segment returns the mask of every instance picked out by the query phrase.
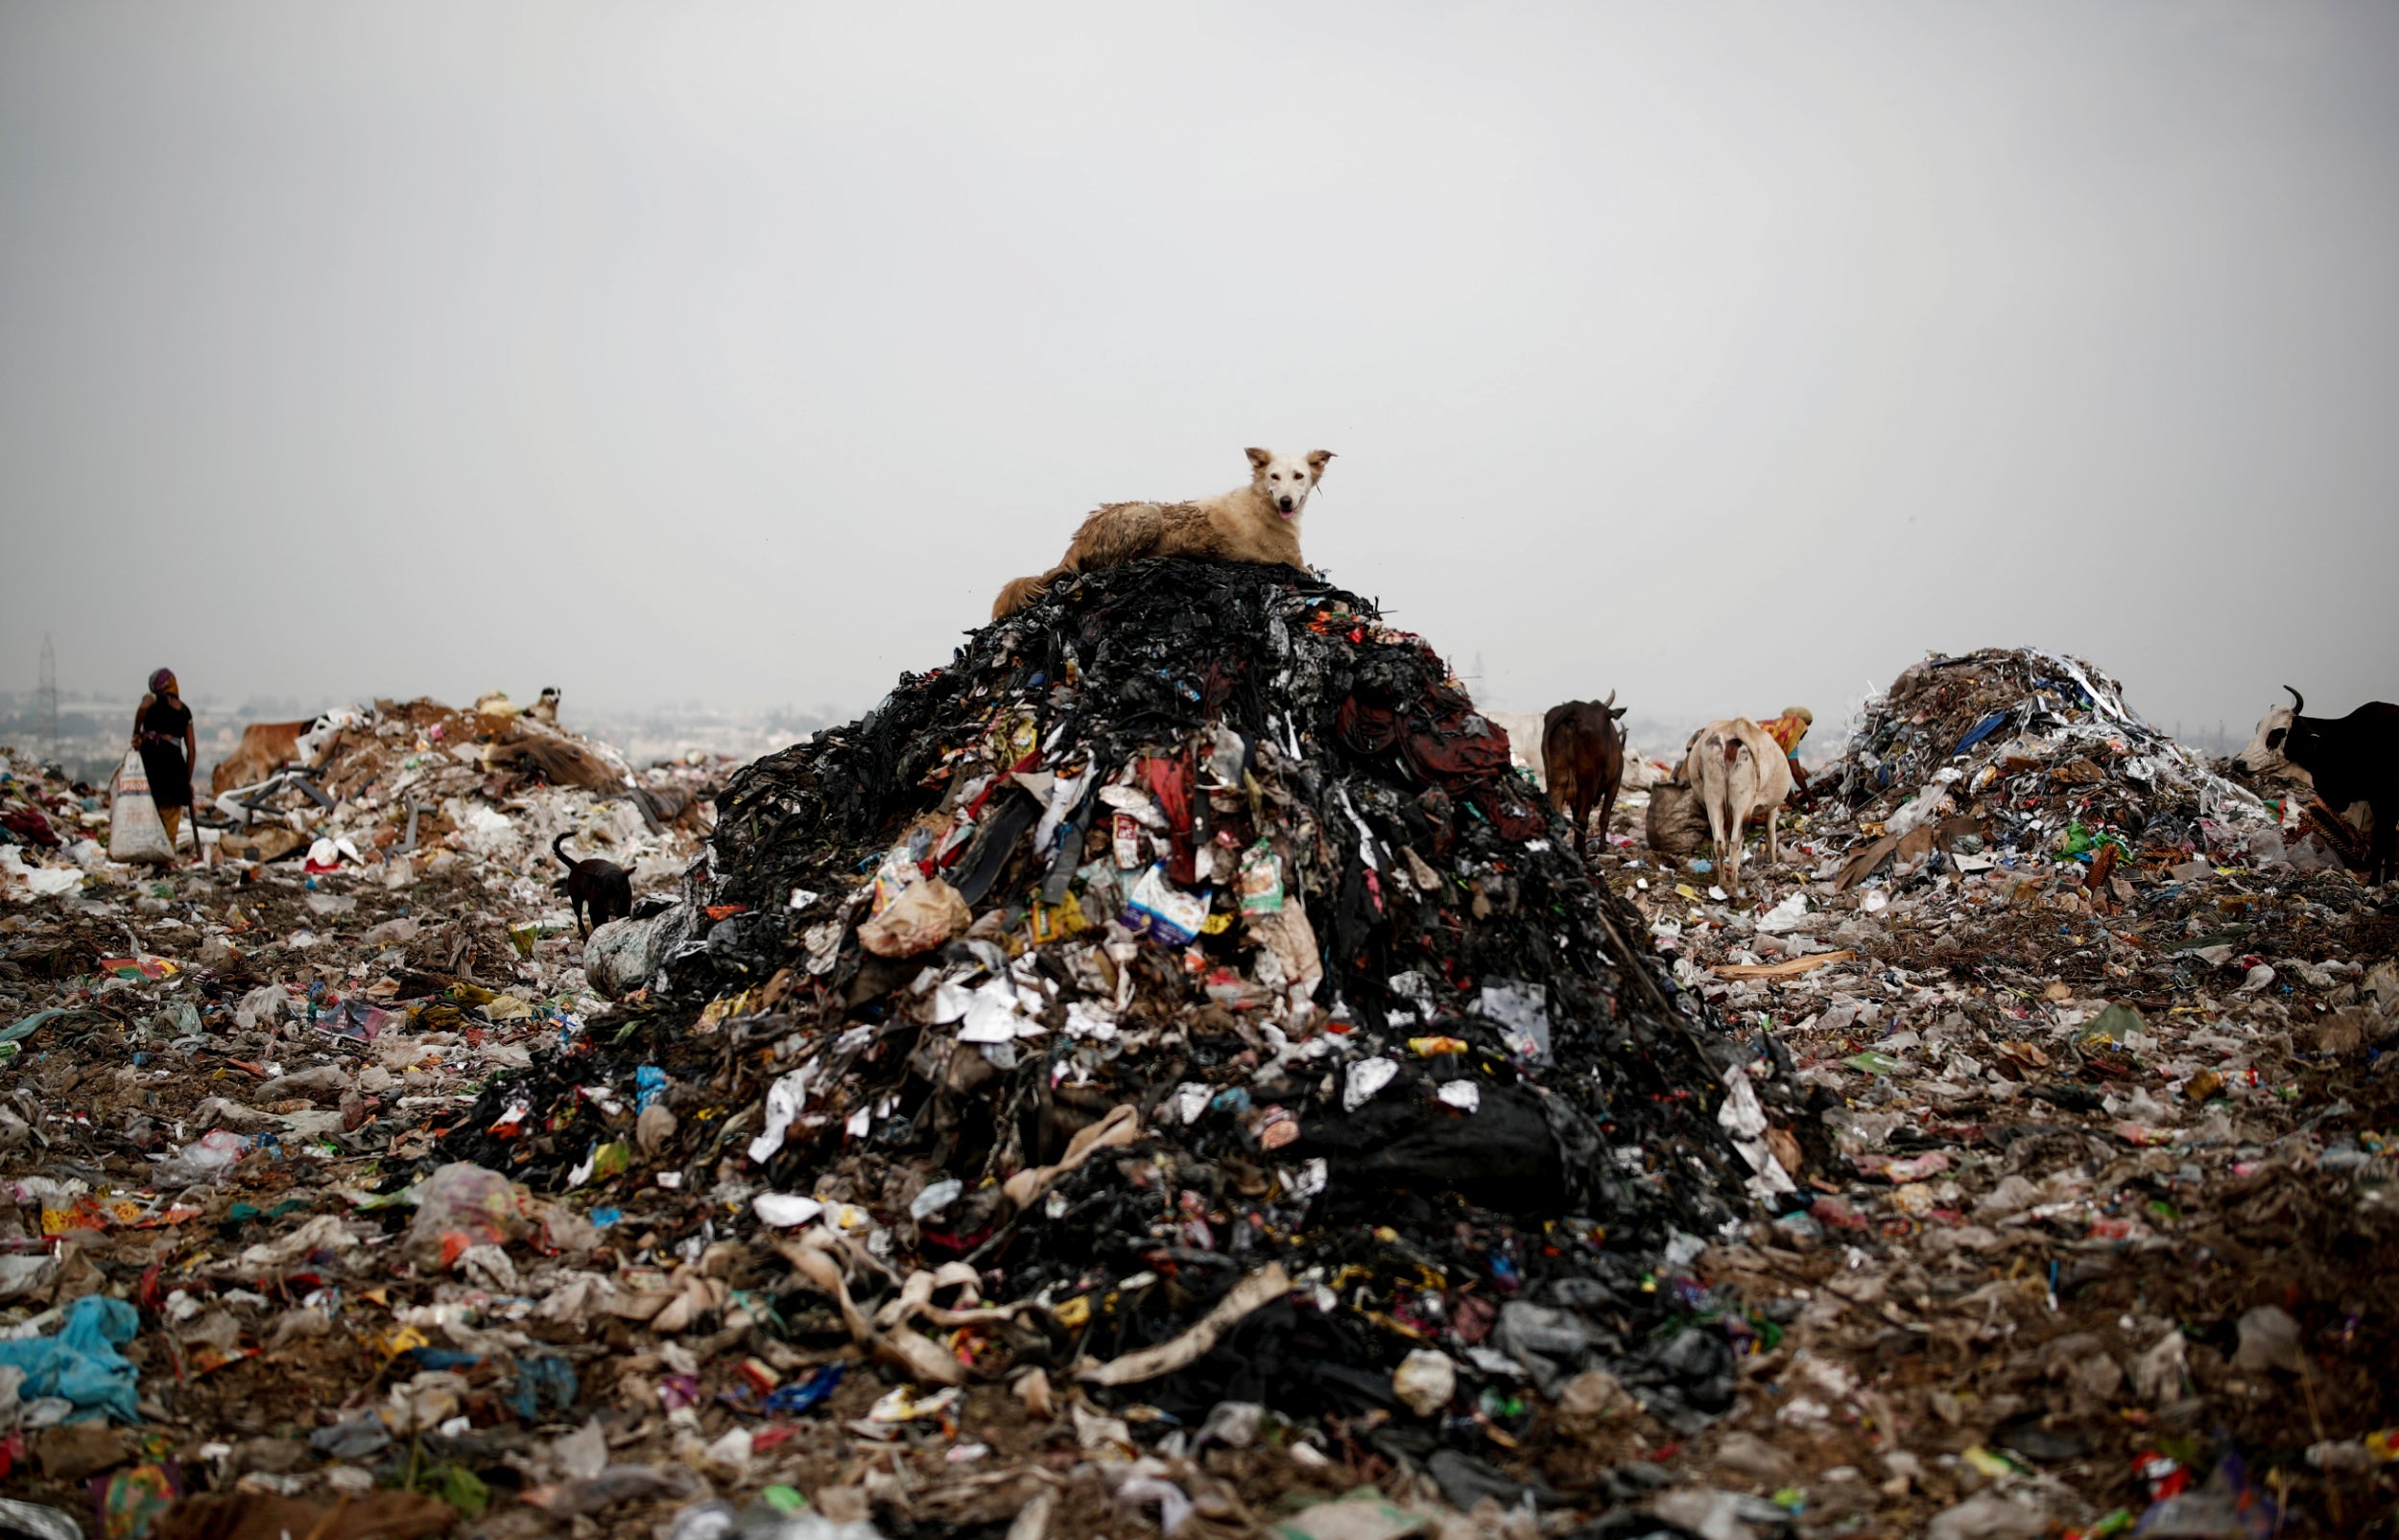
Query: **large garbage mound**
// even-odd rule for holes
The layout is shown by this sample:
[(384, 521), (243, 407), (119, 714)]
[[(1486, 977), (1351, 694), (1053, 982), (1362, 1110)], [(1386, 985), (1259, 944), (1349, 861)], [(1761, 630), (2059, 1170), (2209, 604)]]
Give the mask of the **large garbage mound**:
[[(1178, 1373), (1141, 1372), (1143, 1401), (1195, 1418), (1224, 1399), (1355, 1410), (1394, 1405), (1390, 1371), (1413, 1347), (1447, 1346), (1471, 1385), (1612, 1363), (1662, 1417), (1702, 1418), (1731, 1394), (1729, 1338), (1721, 1329), (1646, 1332), (1690, 1305), (1653, 1279), (1676, 1235), (1708, 1236), (1732, 1219), (1747, 1169), (1716, 1119), (1724, 1089), (1698, 1036), (1698, 1007), (1624, 941), (1639, 921), (1594, 878), (1508, 758), (1508, 746), (1422, 639), (1384, 625), (1372, 604), (1292, 570), (1154, 560), (1086, 576), (973, 636), (945, 669), (907, 677), (868, 717), (739, 770), (722, 795), (709, 872), (683, 910), (599, 932), (592, 960), (636, 936), (652, 949), (633, 973), (679, 1023), (704, 999), (701, 1042), (662, 1030), (642, 1043), (679, 1079), (729, 1062), (705, 1098), (726, 1115), (686, 1126), (685, 1158), (719, 1156), (717, 1200), (750, 1204), (767, 1227), (851, 1205), (878, 1268), (850, 1270), (849, 1286), (963, 1261), (992, 1301), (1040, 1303), (1048, 1331), (957, 1354), (987, 1377), (1033, 1363), (1064, 1376), (1161, 1346), (1224, 1311), (1252, 1319)], [(542, 1174), (482, 1130), (522, 1089), (497, 1089), (461, 1124), (448, 1150)], [(584, 1152), (569, 1139), (547, 1151), (558, 1172)], [(558, 1071), (588, 1088), (604, 1064)]]
[(2031, 649), (1987, 649), (1958, 656), (1934, 655), (1903, 672), (1884, 694), (1867, 701), (1844, 753), (1817, 782), (1853, 815), (1896, 843), (1917, 829), (1921, 846), (1949, 827), (1943, 845), (1972, 823), (1978, 840), (2028, 847), (2062, 843), (2078, 856), (2112, 840), (2126, 856), (2141, 845), (2235, 849), (2272, 828), (2277, 814), (2252, 793), (2218, 775), (2203, 758), (2151, 726), (2124, 702), (2122, 684), (2084, 660)]

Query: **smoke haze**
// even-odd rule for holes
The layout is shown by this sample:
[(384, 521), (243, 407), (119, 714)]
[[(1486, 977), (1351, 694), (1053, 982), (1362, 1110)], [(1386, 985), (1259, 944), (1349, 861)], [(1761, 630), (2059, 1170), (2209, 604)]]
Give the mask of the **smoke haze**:
[(63, 686), (128, 698), (164, 662), (200, 697), (336, 700), (561, 685), (573, 706), (866, 707), (904, 670), (938, 665), (1005, 579), (1047, 567), (1094, 503), (1211, 494), (1246, 479), (1245, 444), (1339, 452), (1305, 531), (1311, 559), (1431, 638), (1500, 707), (1608, 692), (1659, 720), (1812, 703), (1825, 721), (1926, 651), (2027, 643), (2091, 656), (2158, 723), (2248, 723), (2291, 681), (2329, 711), (2395, 693), (2399, 473), (2399, 9), (2369, 5), (971, 7), (0, 5), (0, 507), (12, 582), (0, 621), (0, 685), (29, 689), (43, 633), (57, 637)]

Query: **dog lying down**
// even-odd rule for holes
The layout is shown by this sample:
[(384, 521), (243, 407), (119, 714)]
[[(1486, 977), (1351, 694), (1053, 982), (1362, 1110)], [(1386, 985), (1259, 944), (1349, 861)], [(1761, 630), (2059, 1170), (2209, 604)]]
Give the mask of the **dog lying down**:
[(1061, 562), (1044, 574), (1012, 580), (1001, 590), (991, 612), (996, 621), (1023, 607), (1061, 577), (1155, 557), (1174, 557), (1302, 567), (1298, 521), (1333, 453), (1321, 449), (1295, 456), (1253, 447), (1246, 451), (1253, 470), (1249, 485), (1220, 496), (1192, 503), (1163, 504), (1145, 502), (1105, 505), (1088, 515), (1073, 538)]

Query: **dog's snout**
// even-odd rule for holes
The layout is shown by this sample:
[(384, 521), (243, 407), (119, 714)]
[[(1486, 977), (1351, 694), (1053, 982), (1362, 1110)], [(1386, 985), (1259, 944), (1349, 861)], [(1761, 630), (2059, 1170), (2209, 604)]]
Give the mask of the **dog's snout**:
[(1289, 511), (1295, 506), (1295, 499), (1287, 494), (1277, 498), (1277, 505), (1282, 510)]

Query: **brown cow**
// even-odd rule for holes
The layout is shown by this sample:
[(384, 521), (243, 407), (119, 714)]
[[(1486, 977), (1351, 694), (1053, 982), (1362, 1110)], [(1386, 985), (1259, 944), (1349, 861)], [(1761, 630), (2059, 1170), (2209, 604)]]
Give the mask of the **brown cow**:
[(1615, 721), (1629, 708), (1613, 706), (1615, 691), (1603, 702), (1571, 701), (1555, 706), (1545, 715), (1542, 738), (1543, 768), (1551, 805), (1571, 817), (1578, 851), (1585, 843), (1591, 809), (1599, 805), (1603, 845), (1624, 769), (1624, 741)]
[(313, 721), (248, 724), (235, 749), (213, 767), (211, 774), (211, 795), (220, 795), (236, 789), (255, 785), (267, 779), (277, 768), (295, 756), (297, 740), (310, 729)]
[(369, 720), (365, 712), (338, 709), (302, 722), (248, 724), (234, 751), (211, 770), (211, 796), (261, 783), (285, 765), (296, 761), (314, 766), (341, 728), (363, 724)]

